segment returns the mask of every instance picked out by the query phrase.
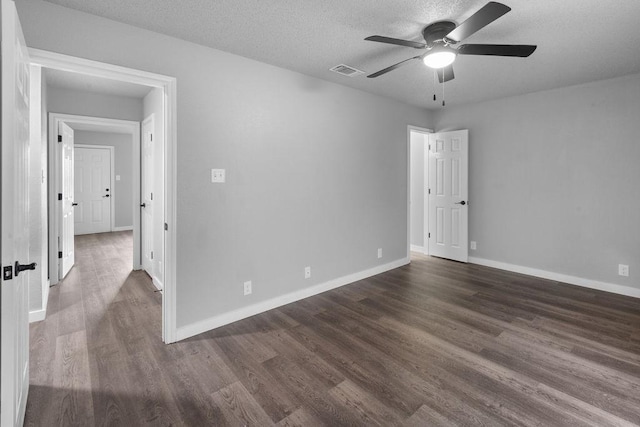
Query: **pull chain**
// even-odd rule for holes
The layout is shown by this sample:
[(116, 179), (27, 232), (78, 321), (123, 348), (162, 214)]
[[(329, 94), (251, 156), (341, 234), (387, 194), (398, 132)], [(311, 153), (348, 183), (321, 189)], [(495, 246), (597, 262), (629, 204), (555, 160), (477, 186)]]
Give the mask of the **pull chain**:
[(444, 82), (445, 78), (444, 69), (442, 69), (443, 80), (442, 85), (442, 105), (444, 108), (445, 104), (445, 97), (444, 93), (445, 81)]
[(433, 97), (433, 101), (435, 102), (437, 98), (436, 97), (436, 88), (437, 90), (436, 81), (436, 72), (437, 72), (434, 68), (433, 77), (433, 93), (434, 91)]

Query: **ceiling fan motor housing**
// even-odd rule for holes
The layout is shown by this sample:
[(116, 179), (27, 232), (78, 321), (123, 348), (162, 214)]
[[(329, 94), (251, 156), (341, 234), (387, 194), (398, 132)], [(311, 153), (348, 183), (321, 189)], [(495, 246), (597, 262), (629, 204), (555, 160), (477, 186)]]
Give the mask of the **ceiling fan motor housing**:
[(428, 48), (432, 48), (436, 43), (445, 39), (445, 36), (456, 28), (456, 24), (451, 21), (439, 21), (429, 25), (423, 29), (422, 33)]

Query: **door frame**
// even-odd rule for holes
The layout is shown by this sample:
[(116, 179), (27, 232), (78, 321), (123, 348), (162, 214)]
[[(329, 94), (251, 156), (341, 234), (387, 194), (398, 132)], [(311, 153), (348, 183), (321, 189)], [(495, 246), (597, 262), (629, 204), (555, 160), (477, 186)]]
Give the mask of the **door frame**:
[[(159, 88), (163, 90), (164, 98), (164, 155), (165, 181), (164, 190), (165, 194), (164, 203), (165, 239), (165, 271), (162, 304), (162, 338), (165, 343), (177, 342), (176, 306), (176, 264), (177, 254), (176, 247), (177, 205), (176, 201), (177, 181), (177, 78), (81, 58), (38, 49), (29, 49), (31, 63), (39, 66), (78, 73)], [(140, 218), (139, 213), (134, 218)]]
[[(100, 145), (80, 144), (74, 144), (74, 148), (95, 149), (105, 149), (109, 150), (110, 160), (110, 227), (110, 231), (115, 231), (115, 196), (113, 195), (117, 193), (115, 189), (115, 154), (114, 156), (115, 146)], [(75, 157), (74, 159), (74, 168), (75, 166)], [(75, 190), (75, 184), (74, 186), (74, 192)]]
[[(60, 123), (65, 123), (71, 126), (76, 125), (86, 125), (97, 126), (115, 131), (132, 135), (132, 156), (133, 220), (133, 243), (134, 247), (133, 260), (133, 270), (140, 270), (140, 255), (136, 248), (140, 249), (140, 218), (136, 214), (135, 207), (140, 205), (140, 123), (133, 121), (74, 115), (49, 112), (49, 159), (50, 181), (49, 201), (50, 211), (49, 225), (50, 235), (50, 242), (54, 242), (50, 247), (49, 259), (51, 284), (55, 285), (61, 280), (55, 242), (60, 238), (60, 228), (61, 208), (57, 202), (57, 195), (60, 191), (62, 170), (58, 160), (60, 156), (60, 146), (57, 142), (57, 134)], [(114, 202), (111, 207), (112, 215), (112, 221), (111, 225), (113, 230), (113, 219)]]
[[(411, 245), (411, 135), (413, 132), (425, 134), (425, 135), (435, 133), (432, 129), (409, 125), (407, 127), (407, 258), (410, 259)], [(427, 189), (429, 185), (428, 176), (428, 138), (424, 148), (423, 158), (424, 168), (424, 183)], [(423, 233), (425, 233), (425, 239), (428, 232), (428, 201), (427, 194), (423, 194), (424, 206), (424, 214), (423, 212), (424, 220)], [(428, 241), (425, 240), (423, 244), (424, 252), (425, 255), (429, 255), (428, 248)]]

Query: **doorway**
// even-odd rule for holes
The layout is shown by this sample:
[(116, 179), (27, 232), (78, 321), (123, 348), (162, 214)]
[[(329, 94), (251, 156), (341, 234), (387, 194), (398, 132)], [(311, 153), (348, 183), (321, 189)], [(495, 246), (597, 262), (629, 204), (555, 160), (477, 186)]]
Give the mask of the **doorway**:
[(431, 130), (409, 126), (408, 132), (409, 154), (409, 225), (408, 238), (410, 251), (462, 262), (468, 261), (468, 130), (463, 130), (434, 133)]
[[(64, 71), (92, 77), (138, 85), (142, 85), (157, 89), (162, 107), (160, 111), (164, 137), (162, 170), (164, 175), (162, 218), (164, 246), (162, 316), (162, 336), (164, 343), (176, 342), (175, 305), (175, 153), (176, 129), (175, 108), (176, 82), (174, 78), (44, 51), (35, 49), (30, 49), (32, 65), (44, 68)], [(132, 163), (138, 167), (138, 171), (134, 175), (134, 188), (133, 204), (135, 211), (133, 217), (133, 236), (136, 248), (140, 248), (140, 145), (140, 122), (135, 122), (135, 128), (131, 132), (138, 144), (132, 151), (133, 156)], [(50, 117), (49, 136), (51, 143), (58, 138), (54, 131), (59, 123), (69, 119), (62, 114)], [(52, 178), (50, 185), (50, 212), (54, 214), (58, 196), (55, 186), (61, 184)], [(59, 234), (59, 226), (52, 222), (50, 237), (50, 248), (57, 246)], [(102, 124), (107, 126), (114, 125), (103, 121), (113, 119), (97, 119), (93, 117), (80, 118), (77, 116), (73, 118), (76, 122), (102, 120)], [(133, 250), (134, 268), (141, 268), (140, 250)], [(49, 169), (53, 171), (61, 165), (51, 164)], [(60, 251), (50, 250), (51, 258)], [(52, 284), (59, 275), (51, 274)], [(119, 123), (124, 126), (132, 126), (132, 123)], [(57, 264), (58, 260), (56, 257), (50, 265)], [(55, 160), (56, 156), (49, 156)]]
[(422, 253), (428, 255), (428, 215), (429, 211), (428, 198), (428, 138), (433, 130), (412, 126), (408, 126), (409, 176), (409, 194), (408, 198), (409, 202), (409, 229), (408, 238), (410, 251)]

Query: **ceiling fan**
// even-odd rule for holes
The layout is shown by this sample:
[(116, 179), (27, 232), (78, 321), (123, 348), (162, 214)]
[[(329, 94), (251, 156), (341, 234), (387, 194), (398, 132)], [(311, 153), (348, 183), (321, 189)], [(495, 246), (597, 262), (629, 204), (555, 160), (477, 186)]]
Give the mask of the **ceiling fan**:
[(512, 9), (507, 6), (497, 2), (490, 2), (458, 26), (453, 21), (439, 21), (431, 24), (424, 28), (422, 32), (425, 43), (392, 38), (376, 35), (365, 38), (365, 40), (427, 50), (424, 54), (418, 55), (390, 66), (367, 76), (369, 78), (374, 78), (387, 73), (415, 59), (420, 59), (429, 67), (435, 69), (438, 75), (439, 82), (443, 83), (455, 79), (452, 64), (458, 55), (481, 55), (515, 57), (529, 57), (538, 47), (534, 45), (475, 44), (467, 44), (454, 48), (455, 45), (505, 14)]

